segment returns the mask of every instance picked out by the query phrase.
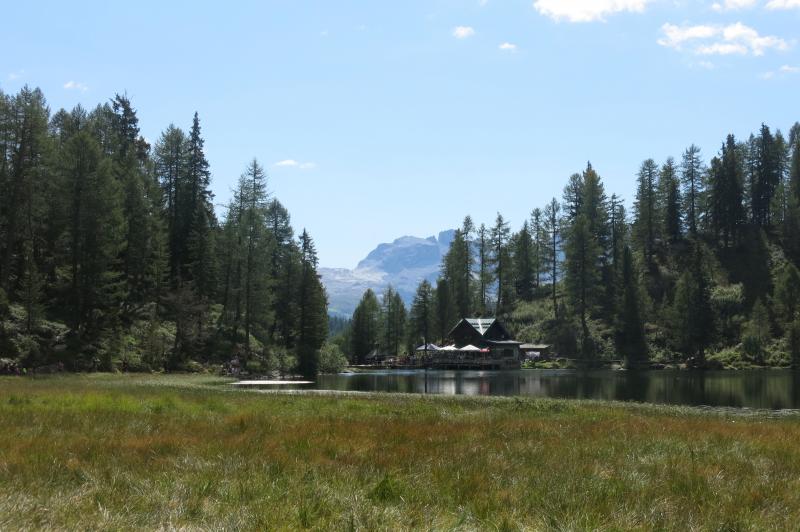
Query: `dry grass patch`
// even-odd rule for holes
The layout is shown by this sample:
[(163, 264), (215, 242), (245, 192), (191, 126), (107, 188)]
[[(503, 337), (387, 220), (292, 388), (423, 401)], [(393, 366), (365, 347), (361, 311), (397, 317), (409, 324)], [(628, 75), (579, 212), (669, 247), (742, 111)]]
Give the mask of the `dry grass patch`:
[(221, 379), (183, 376), (96, 376), (0, 380), (0, 529), (60, 528), (401, 529), (782, 529), (795, 527), (800, 517), (800, 424), (798, 417), (709, 413), (694, 409), (570, 401), (392, 396), (353, 397), (265, 394), (230, 390)]

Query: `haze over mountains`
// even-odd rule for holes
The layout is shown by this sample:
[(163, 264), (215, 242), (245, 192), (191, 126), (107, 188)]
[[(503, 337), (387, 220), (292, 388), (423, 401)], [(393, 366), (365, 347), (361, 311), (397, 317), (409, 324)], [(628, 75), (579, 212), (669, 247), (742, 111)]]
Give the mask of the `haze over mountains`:
[(369, 288), (380, 295), (389, 284), (397, 290), (406, 303), (410, 305), (418, 285), (424, 278), (434, 283), (439, 274), (442, 259), (449, 249), (454, 237), (455, 230), (448, 230), (427, 238), (404, 236), (391, 243), (381, 243), (360, 262), (355, 269), (337, 268), (319, 268), (323, 283), (327, 291), (329, 302), (329, 313), (334, 315), (351, 316), (364, 292)]

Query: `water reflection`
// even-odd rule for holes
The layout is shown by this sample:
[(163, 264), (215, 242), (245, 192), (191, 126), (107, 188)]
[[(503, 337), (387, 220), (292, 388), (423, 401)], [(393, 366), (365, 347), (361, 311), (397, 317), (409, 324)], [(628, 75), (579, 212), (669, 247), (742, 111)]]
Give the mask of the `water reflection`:
[(800, 373), (787, 370), (747, 371), (714, 371), (700, 372), (671, 370), (635, 372), (603, 370), (583, 371), (561, 370), (477, 371), (403, 371), (396, 370), (321, 376), (313, 388), (329, 390), (458, 395), (483, 395), (599, 399), (676, 404), (760, 408), (771, 409), (800, 408)]

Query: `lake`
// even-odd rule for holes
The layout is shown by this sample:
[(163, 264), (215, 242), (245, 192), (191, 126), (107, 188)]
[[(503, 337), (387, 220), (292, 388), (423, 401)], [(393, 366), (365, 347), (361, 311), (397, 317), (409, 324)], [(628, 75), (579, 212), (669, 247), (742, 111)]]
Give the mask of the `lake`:
[(387, 370), (352, 374), (322, 375), (315, 384), (295, 386), (291, 388), (304, 389), (428, 394), (515, 396), (632, 401), (664, 404), (701, 405), (720, 407), (744, 407), (766, 409), (800, 409), (800, 373), (789, 370), (719, 371), (695, 371), (663, 370), (657, 371), (565, 370), (467, 371), (415, 371)]

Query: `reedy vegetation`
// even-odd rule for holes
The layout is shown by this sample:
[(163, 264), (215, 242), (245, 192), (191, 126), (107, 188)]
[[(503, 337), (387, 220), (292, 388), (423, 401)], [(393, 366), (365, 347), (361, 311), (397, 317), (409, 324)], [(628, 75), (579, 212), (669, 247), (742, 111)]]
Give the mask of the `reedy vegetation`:
[(111, 376), (98, 374), (30, 379), (0, 378), (0, 528), (4, 530), (55, 529), (334, 529), (403, 530), (407, 529), (778, 530), (795, 528), (800, 515), (800, 429), (796, 414), (702, 412), (698, 409), (613, 403), (505, 398), (462, 398), (377, 395), (348, 396), (263, 394), (230, 390), (223, 379), (198, 376)]
[(51, 114), (41, 91), (24, 88), (16, 95), (0, 95), (0, 357), (14, 358), (27, 368), (60, 362), (70, 369), (111, 369), (122, 366), (134, 369), (182, 369), (194, 362), (225, 362), (235, 354), (254, 368), (276, 361), (290, 369), (296, 359), (298, 369), (310, 376), (316, 373), (318, 352), (327, 334), (326, 297), (317, 273), (317, 259), (313, 241), (305, 231), (296, 240), (286, 209), (268, 193), (266, 174), (256, 159), (248, 163), (221, 221), (217, 220), (210, 188), (211, 172), (205, 154), (199, 117), (195, 112), (189, 134), (170, 124), (152, 148), (140, 134), (136, 112), (128, 98), (120, 95), (88, 112), (79, 106)]

